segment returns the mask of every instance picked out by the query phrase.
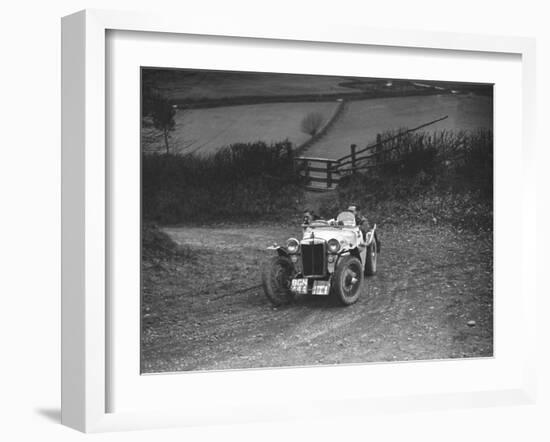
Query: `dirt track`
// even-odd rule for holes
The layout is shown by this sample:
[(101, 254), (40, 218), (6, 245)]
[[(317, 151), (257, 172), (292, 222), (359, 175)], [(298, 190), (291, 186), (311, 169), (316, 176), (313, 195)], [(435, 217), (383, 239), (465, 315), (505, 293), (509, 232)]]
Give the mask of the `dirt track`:
[(492, 240), (489, 234), (482, 236), (458, 232), (448, 227), (420, 226), (405, 227), (401, 226), (381, 227), (382, 248), (376, 276), (366, 280), (359, 302), (349, 307), (337, 306), (325, 297), (301, 296), (292, 305), (273, 309), (260, 288), (247, 289), (260, 284), (259, 264), (273, 253), (265, 248), (274, 241), (283, 242), (292, 233), (298, 235), (299, 229), (270, 225), (257, 226), (225, 226), (213, 228), (184, 227), (164, 229), (179, 243), (189, 247), (194, 257), (181, 263), (151, 265), (144, 267), (143, 294), (142, 372), (156, 372), (342, 363), (491, 356), (493, 352)]

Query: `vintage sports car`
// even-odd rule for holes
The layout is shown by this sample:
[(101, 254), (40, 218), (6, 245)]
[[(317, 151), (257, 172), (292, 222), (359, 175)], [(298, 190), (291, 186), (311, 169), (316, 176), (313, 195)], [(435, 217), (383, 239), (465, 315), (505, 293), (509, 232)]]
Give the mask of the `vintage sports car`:
[(263, 266), (262, 281), (265, 294), (272, 303), (277, 306), (291, 302), (296, 294), (308, 294), (325, 296), (332, 295), (343, 305), (351, 305), (357, 301), (361, 293), (364, 276), (375, 275), (379, 246), (376, 233), (376, 225), (364, 235), (356, 224), (355, 215), (349, 211), (342, 211), (334, 221), (317, 220), (302, 226), (304, 230), (302, 241), (292, 238), (288, 239), (285, 247), (274, 245), (268, 248), (278, 253)]

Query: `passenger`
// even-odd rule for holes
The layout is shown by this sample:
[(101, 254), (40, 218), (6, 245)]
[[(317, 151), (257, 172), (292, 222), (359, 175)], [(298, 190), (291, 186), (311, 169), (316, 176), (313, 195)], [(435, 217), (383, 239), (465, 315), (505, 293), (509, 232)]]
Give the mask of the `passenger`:
[(349, 206), (347, 210), (353, 213), (355, 217), (355, 220), (356, 224), (362, 232), (364, 240), (366, 240), (366, 234), (370, 228), (368, 220), (365, 216), (361, 214), (359, 206), (357, 204), (353, 204)]
[[(366, 216), (362, 214), (358, 205), (356, 204), (352, 204), (346, 209), (354, 214), (357, 226), (358, 226), (363, 234), (364, 241), (366, 241), (366, 233), (371, 229), (370, 225)], [(375, 229), (374, 235), (374, 239), (376, 243), (376, 249), (377, 253), (380, 253), (381, 247), (381, 243), (376, 230)]]

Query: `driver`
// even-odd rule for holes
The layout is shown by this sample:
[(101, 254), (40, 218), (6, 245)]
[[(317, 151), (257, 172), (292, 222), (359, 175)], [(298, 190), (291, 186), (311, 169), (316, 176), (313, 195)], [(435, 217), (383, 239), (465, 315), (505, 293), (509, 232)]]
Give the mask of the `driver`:
[(313, 210), (307, 209), (305, 209), (303, 213), (303, 219), (302, 224), (305, 225), (309, 225), (313, 221), (320, 219), (320, 217), (315, 214)]

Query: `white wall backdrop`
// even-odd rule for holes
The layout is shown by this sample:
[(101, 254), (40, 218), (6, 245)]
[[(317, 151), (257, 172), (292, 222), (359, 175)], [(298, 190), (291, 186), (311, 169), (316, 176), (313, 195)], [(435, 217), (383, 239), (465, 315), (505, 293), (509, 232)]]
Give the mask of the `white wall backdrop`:
[[(550, 77), (550, 31), (544, 2), (529, 0), (510, 2), (462, 0), (458, 2), (396, 0), (391, 2), (278, 0), (269, 2), (238, 0), (171, 1), (115, 0), (57, 0), (46, 2), (20, 0), (4, 3), (0, 15), (0, 127), (2, 132), (0, 166), (0, 340), (2, 344), (0, 356), (0, 439), (5, 440), (80, 440), (87, 437), (59, 425), (60, 347), (60, 17), (83, 8), (99, 8), (164, 11), (173, 14), (222, 15), (228, 20), (290, 21), (298, 26), (306, 20), (325, 27), (337, 22), (378, 27), (532, 36), (538, 39), (538, 122), (540, 201), (546, 200), (548, 182), (546, 165), (550, 159), (550, 144), (544, 142), (550, 113), (546, 102), (550, 97), (547, 81)], [(547, 423), (550, 407), (548, 326), (545, 313), (550, 311), (548, 299), (540, 299), (540, 402), (533, 406), (373, 416), (359, 420), (340, 419), (326, 422), (291, 422), (272, 424), (95, 435), (96, 440), (255, 440), (342, 440), (346, 439), (463, 441), (468, 440), (550, 440)], [(542, 228), (549, 224), (548, 207), (539, 208), (539, 293), (549, 292), (545, 278), (543, 249), (548, 245), (548, 235)]]

